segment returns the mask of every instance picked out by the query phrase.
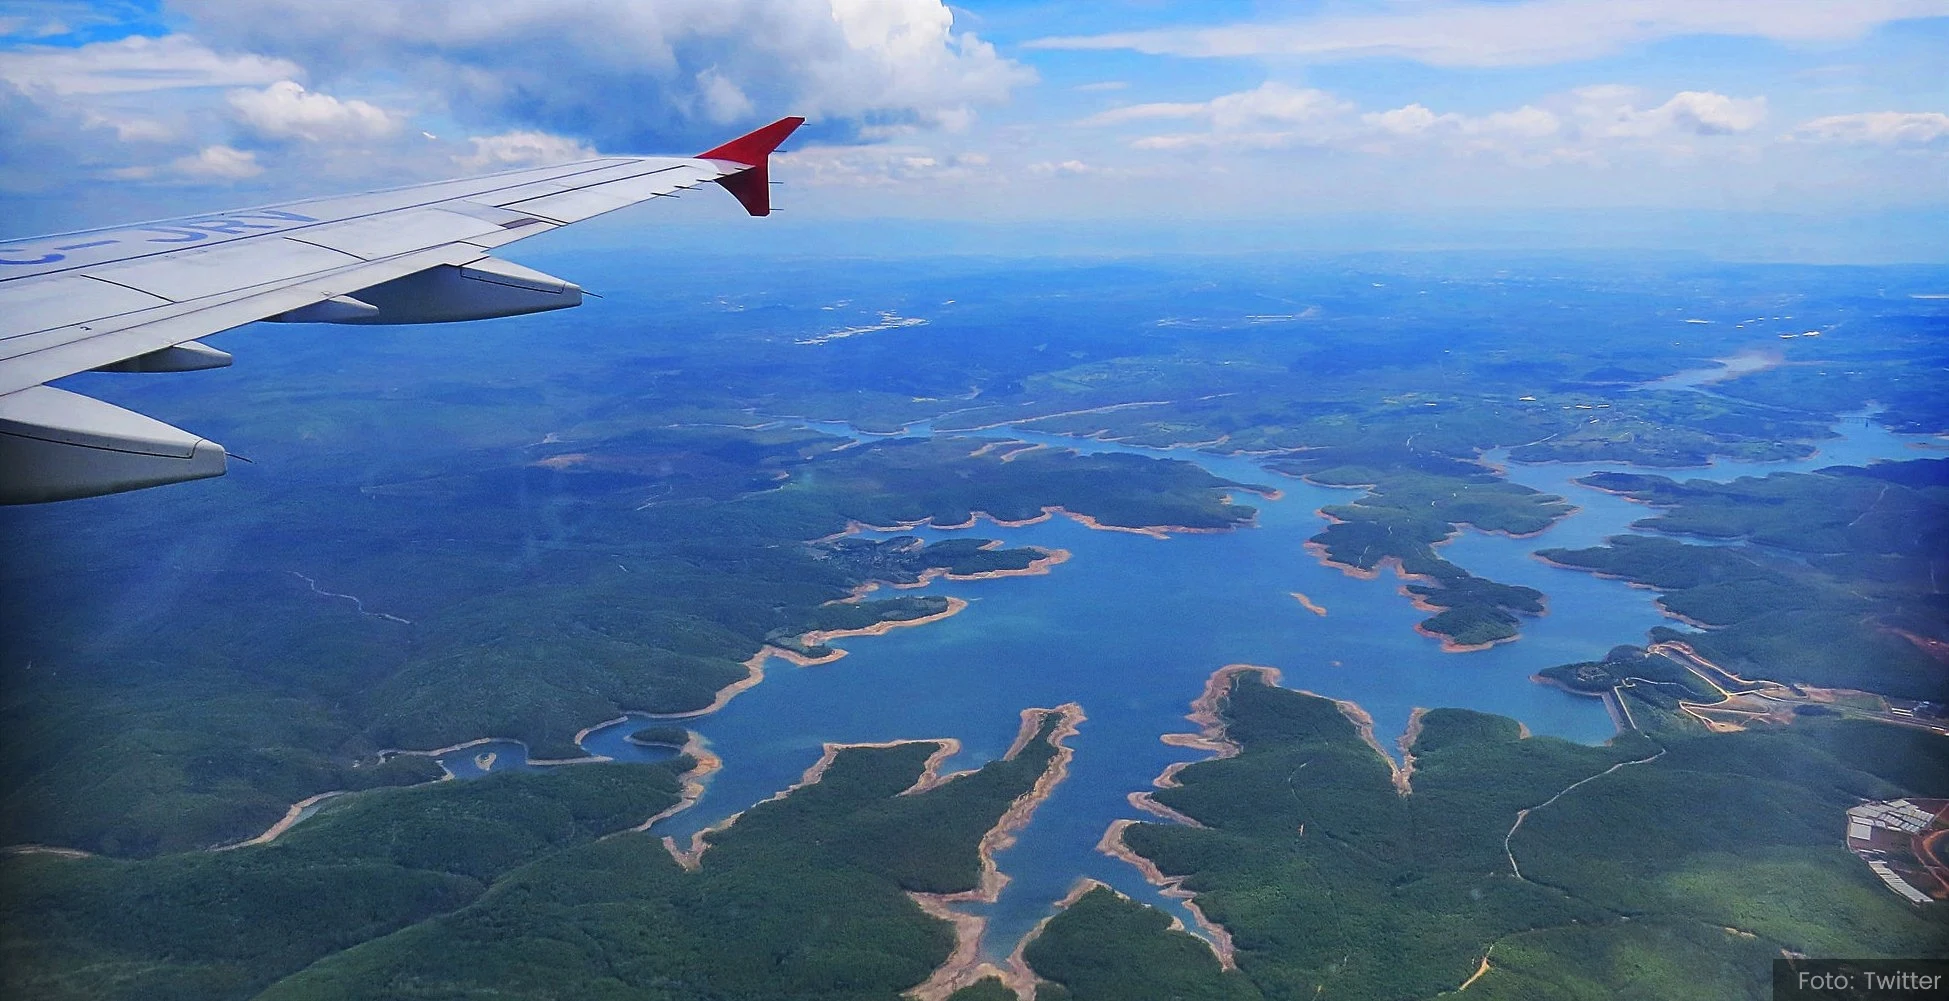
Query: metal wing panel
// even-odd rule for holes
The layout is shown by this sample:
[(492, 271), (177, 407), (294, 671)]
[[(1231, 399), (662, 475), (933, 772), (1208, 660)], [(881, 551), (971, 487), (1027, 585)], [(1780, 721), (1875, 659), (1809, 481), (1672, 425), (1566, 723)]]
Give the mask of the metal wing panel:
[(605, 193), (599, 188), (568, 191), (513, 203), (507, 207), (520, 211), (532, 213), (564, 224), (580, 221), (634, 204), (631, 199)]
[(559, 191), (642, 172), (646, 165), (663, 166), (684, 161), (672, 159), (607, 157), (544, 168), (525, 169), (459, 180), (434, 182), (362, 194), (312, 199), (270, 206), (48, 236), (25, 240), (0, 242), (0, 285), (17, 279), (169, 254), (190, 246), (204, 247), (271, 235), (300, 235), (308, 228), (460, 199), (473, 199), (490, 205), (505, 199), (500, 193), (533, 184), (555, 183)]
[(720, 176), (722, 171), (713, 166), (698, 163), (669, 166), (630, 177), (571, 191), (501, 204), (506, 208), (542, 216), (565, 223), (577, 222), (648, 199), (687, 189)]
[(436, 208), (424, 208), (392, 213), (310, 229), (289, 239), (370, 260), (374, 260), (485, 235), (502, 228), (498, 224), (469, 216)]
[(468, 245), (489, 250), (523, 239), (561, 228), (562, 224), (538, 219), (531, 219), (530, 223), (517, 226), (511, 225), (504, 225), (489, 233), (463, 241)]
[(187, 251), (165, 257), (133, 261), (89, 269), (89, 275), (179, 303), (280, 281), (292, 281), (361, 262), (355, 255), (289, 239), (275, 238)]
[(169, 304), (169, 300), (133, 289), (100, 281), (80, 275), (59, 275), (0, 284), (0, 341), (33, 332)]

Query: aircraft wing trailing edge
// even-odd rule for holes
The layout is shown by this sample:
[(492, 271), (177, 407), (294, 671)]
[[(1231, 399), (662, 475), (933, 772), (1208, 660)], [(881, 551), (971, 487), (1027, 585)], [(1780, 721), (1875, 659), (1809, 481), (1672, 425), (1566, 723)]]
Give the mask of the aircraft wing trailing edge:
[(196, 339), (254, 321), (390, 324), (446, 322), (516, 315), (575, 306), (583, 299), (578, 285), (491, 256), (502, 245), (625, 207), (715, 183), (728, 189), (752, 216), (770, 214), (769, 156), (804, 120), (789, 117), (694, 157), (601, 157), (563, 165), (26, 240), (0, 242), (0, 505), (87, 497), (222, 475), (228, 455), (220, 445), (151, 418), (44, 383), (84, 371), (177, 372), (228, 366), (233, 357)]

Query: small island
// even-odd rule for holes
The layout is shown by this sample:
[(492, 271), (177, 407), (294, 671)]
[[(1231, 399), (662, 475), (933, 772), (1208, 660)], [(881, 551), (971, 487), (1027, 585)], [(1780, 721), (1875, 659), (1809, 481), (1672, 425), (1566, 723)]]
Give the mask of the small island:
[(625, 738), (627, 742), (638, 746), (681, 749), (689, 743), (690, 732), (682, 727), (665, 724), (658, 724), (645, 727), (634, 731)]

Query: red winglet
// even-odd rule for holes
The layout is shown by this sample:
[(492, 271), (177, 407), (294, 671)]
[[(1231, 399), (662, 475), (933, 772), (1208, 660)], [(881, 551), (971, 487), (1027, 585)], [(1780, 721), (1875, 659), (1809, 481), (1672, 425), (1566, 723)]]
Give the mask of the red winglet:
[(806, 120), (801, 117), (787, 117), (698, 155), (698, 159), (720, 160), (749, 165), (748, 169), (716, 179), (717, 183), (732, 193), (752, 216), (766, 216), (771, 212), (768, 171), (768, 156)]

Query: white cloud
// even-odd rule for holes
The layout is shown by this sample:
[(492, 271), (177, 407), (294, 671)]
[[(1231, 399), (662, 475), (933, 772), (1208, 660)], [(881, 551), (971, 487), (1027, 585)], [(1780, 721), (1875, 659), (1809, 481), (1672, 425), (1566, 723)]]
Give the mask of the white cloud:
[(65, 95), (97, 95), (139, 93), (189, 88), (250, 86), (266, 84), (300, 75), (300, 69), (289, 61), (255, 55), (223, 55), (190, 36), (178, 34), (155, 38), (133, 36), (116, 41), (92, 43), (77, 47), (30, 46), (0, 51), (0, 78), (29, 93)]
[(168, 142), (178, 138), (179, 133), (177, 129), (160, 121), (139, 117), (127, 117), (90, 112), (85, 115), (85, 120), (89, 126), (110, 128), (114, 130), (119, 141), (125, 143), (155, 143)]
[(1270, 81), (1256, 89), (1222, 96), (1209, 102), (1209, 111), (1214, 127), (1223, 130), (1243, 130), (1273, 125), (1291, 125), (1326, 121), (1352, 109), (1352, 105), (1321, 90), (1295, 88)]
[(699, 72), (697, 79), (705, 117), (712, 122), (723, 123), (750, 116), (754, 110), (753, 102), (735, 83), (712, 68)]
[(1414, 103), (1384, 112), (1364, 113), (1362, 121), (1384, 133), (1399, 136), (1416, 136), (1424, 134), (1454, 116), (1448, 115), (1438, 115), (1419, 103)]
[(1639, 90), (1616, 86), (1589, 87), (1522, 106), (1475, 115), (1434, 110), (1418, 102), (1391, 109), (1361, 113), (1350, 103), (1330, 93), (1270, 82), (1252, 90), (1223, 95), (1208, 101), (1141, 104), (1112, 109), (1084, 119), (1083, 125), (1110, 127), (1165, 121), (1197, 122), (1204, 129), (1136, 137), (1130, 145), (1138, 150), (1175, 151), (1203, 148), (1258, 150), (1311, 146), (1379, 155), (1398, 155), (1438, 149), (1461, 155), (1491, 154), (1522, 165), (1601, 160), (1600, 148), (1622, 144), (1689, 152), (1694, 139), (1748, 132), (1757, 127), (1767, 114), (1765, 98), (1735, 98), (1713, 92), (1685, 91), (1646, 109)]
[(906, 185), (932, 185), (992, 180), (1001, 176), (987, 154), (976, 152), (948, 153), (915, 145), (813, 145), (774, 157), (773, 174), (788, 184), (830, 187), (882, 188)]
[(1803, 123), (1790, 134), (1790, 138), (1814, 142), (1860, 144), (1891, 146), (1933, 144), (1949, 139), (1949, 115), (1937, 112), (1904, 112), (1885, 111), (1828, 116)]
[(1209, 102), (1164, 102), (1122, 106), (1101, 112), (1084, 119), (1080, 124), (1087, 126), (1111, 126), (1130, 122), (1166, 119), (1191, 119), (1200, 117), (1208, 113), (1210, 106)]
[(608, 148), (656, 151), (716, 141), (726, 123), (793, 114), (860, 127), (965, 128), (979, 106), (1003, 101), (1035, 75), (972, 34), (955, 29), (953, 11), (941, 0), (427, 0), (405, 5), (388, 0), (180, 0), (175, 6), (237, 48), (289, 58), (328, 76), (375, 70), (405, 79), (467, 122), (498, 125), (511, 120), (554, 132), (582, 135)]
[[(1056, 178), (1082, 178), (1101, 179), (1127, 183), (1138, 182), (1162, 176), (1155, 168), (1139, 168), (1094, 162), (1071, 158), (1058, 161), (1041, 161), (1028, 164), (1026, 168), (1028, 175), (1038, 180)], [(1106, 186), (1099, 184), (1090, 186), (1096, 190), (1105, 190)]]
[(265, 138), (355, 142), (381, 139), (396, 133), (401, 123), (385, 110), (361, 100), (341, 100), (330, 95), (309, 91), (297, 82), (283, 79), (261, 90), (243, 90), (230, 93), (228, 101), (238, 120), (253, 132)]
[(1185, 133), (1144, 137), (1133, 143), (1136, 148), (1162, 150), (1221, 145), (1267, 147), (1302, 141), (1324, 141), (1344, 133), (1343, 117), (1354, 106), (1321, 90), (1294, 87), (1274, 81), (1251, 90), (1222, 95), (1205, 102), (1177, 102), (1141, 104), (1112, 109), (1087, 118), (1082, 124), (1100, 126), (1163, 120), (1201, 121), (1208, 127), (1206, 133)]
[(1418, 102), (1397, 109), (1361, 115), (1361, 122), (1381, 133), (1392, 136), (1409, 137), (1446, 133), (1475, 136), (1499, 135), (1517, 138), (1541, 138), (1557, 134), (1561, 128), (1559, 117), (1546, 110), (1528, 105), (1512, 110), (1495, 112), (1480, 116), (1471, 116), (1454, 113), (1437, 114)]
[(257, 162), (255, 152), (239, 150), (225, 145), (213, 145), (205, 147), (192, 155), (179, 158), (171, 164), (171, 169), (178, 174), (195, 179), (234, 180), (254, 177), (264, 170)]
[(1614, 86), (1596, 86), (1576, 90), (1575, 112), (1586, 134), (1596, 137), (1647, 138), (1677, 134), (1708, 136), (1742, 133), (1753, 130), (1764, 120), (1767, 111), (1765, 98), (1735, 98), (1713, 92), (1683, 91), (1658, 106), (1642, 110), (1635, 107), (1636, 89)]
[(576, 140), (535, 131), (518, 131), (491, 136), (470, 138), (473, 153), (455, 158), (458, 164), (470, 171), (509, 169), (519, 167), (549, 165), (590, 158), (597, 155), (595, 150)]
[(1151, 54), (1199, 57), (1296, 56), (1323, 59), (1404, 58), (1442, 66), (1535, 65), (1598, 57), (1624, 47), (1665, 38), (1698, 35), (1760, 37), (1786, 42), (1824, 42), (1854, 39), (1889, 21), (1949, 15), (1949, 0), (1531, 0), (1521, 3), (1482, 4), (1437, 0), (1433, 2), (1395, 4), (1383, 12), (1342, 14), (1201, 28), (1176, 28), (1036, 40), (1029, 47), (1051, 49), (1127, 49)]

